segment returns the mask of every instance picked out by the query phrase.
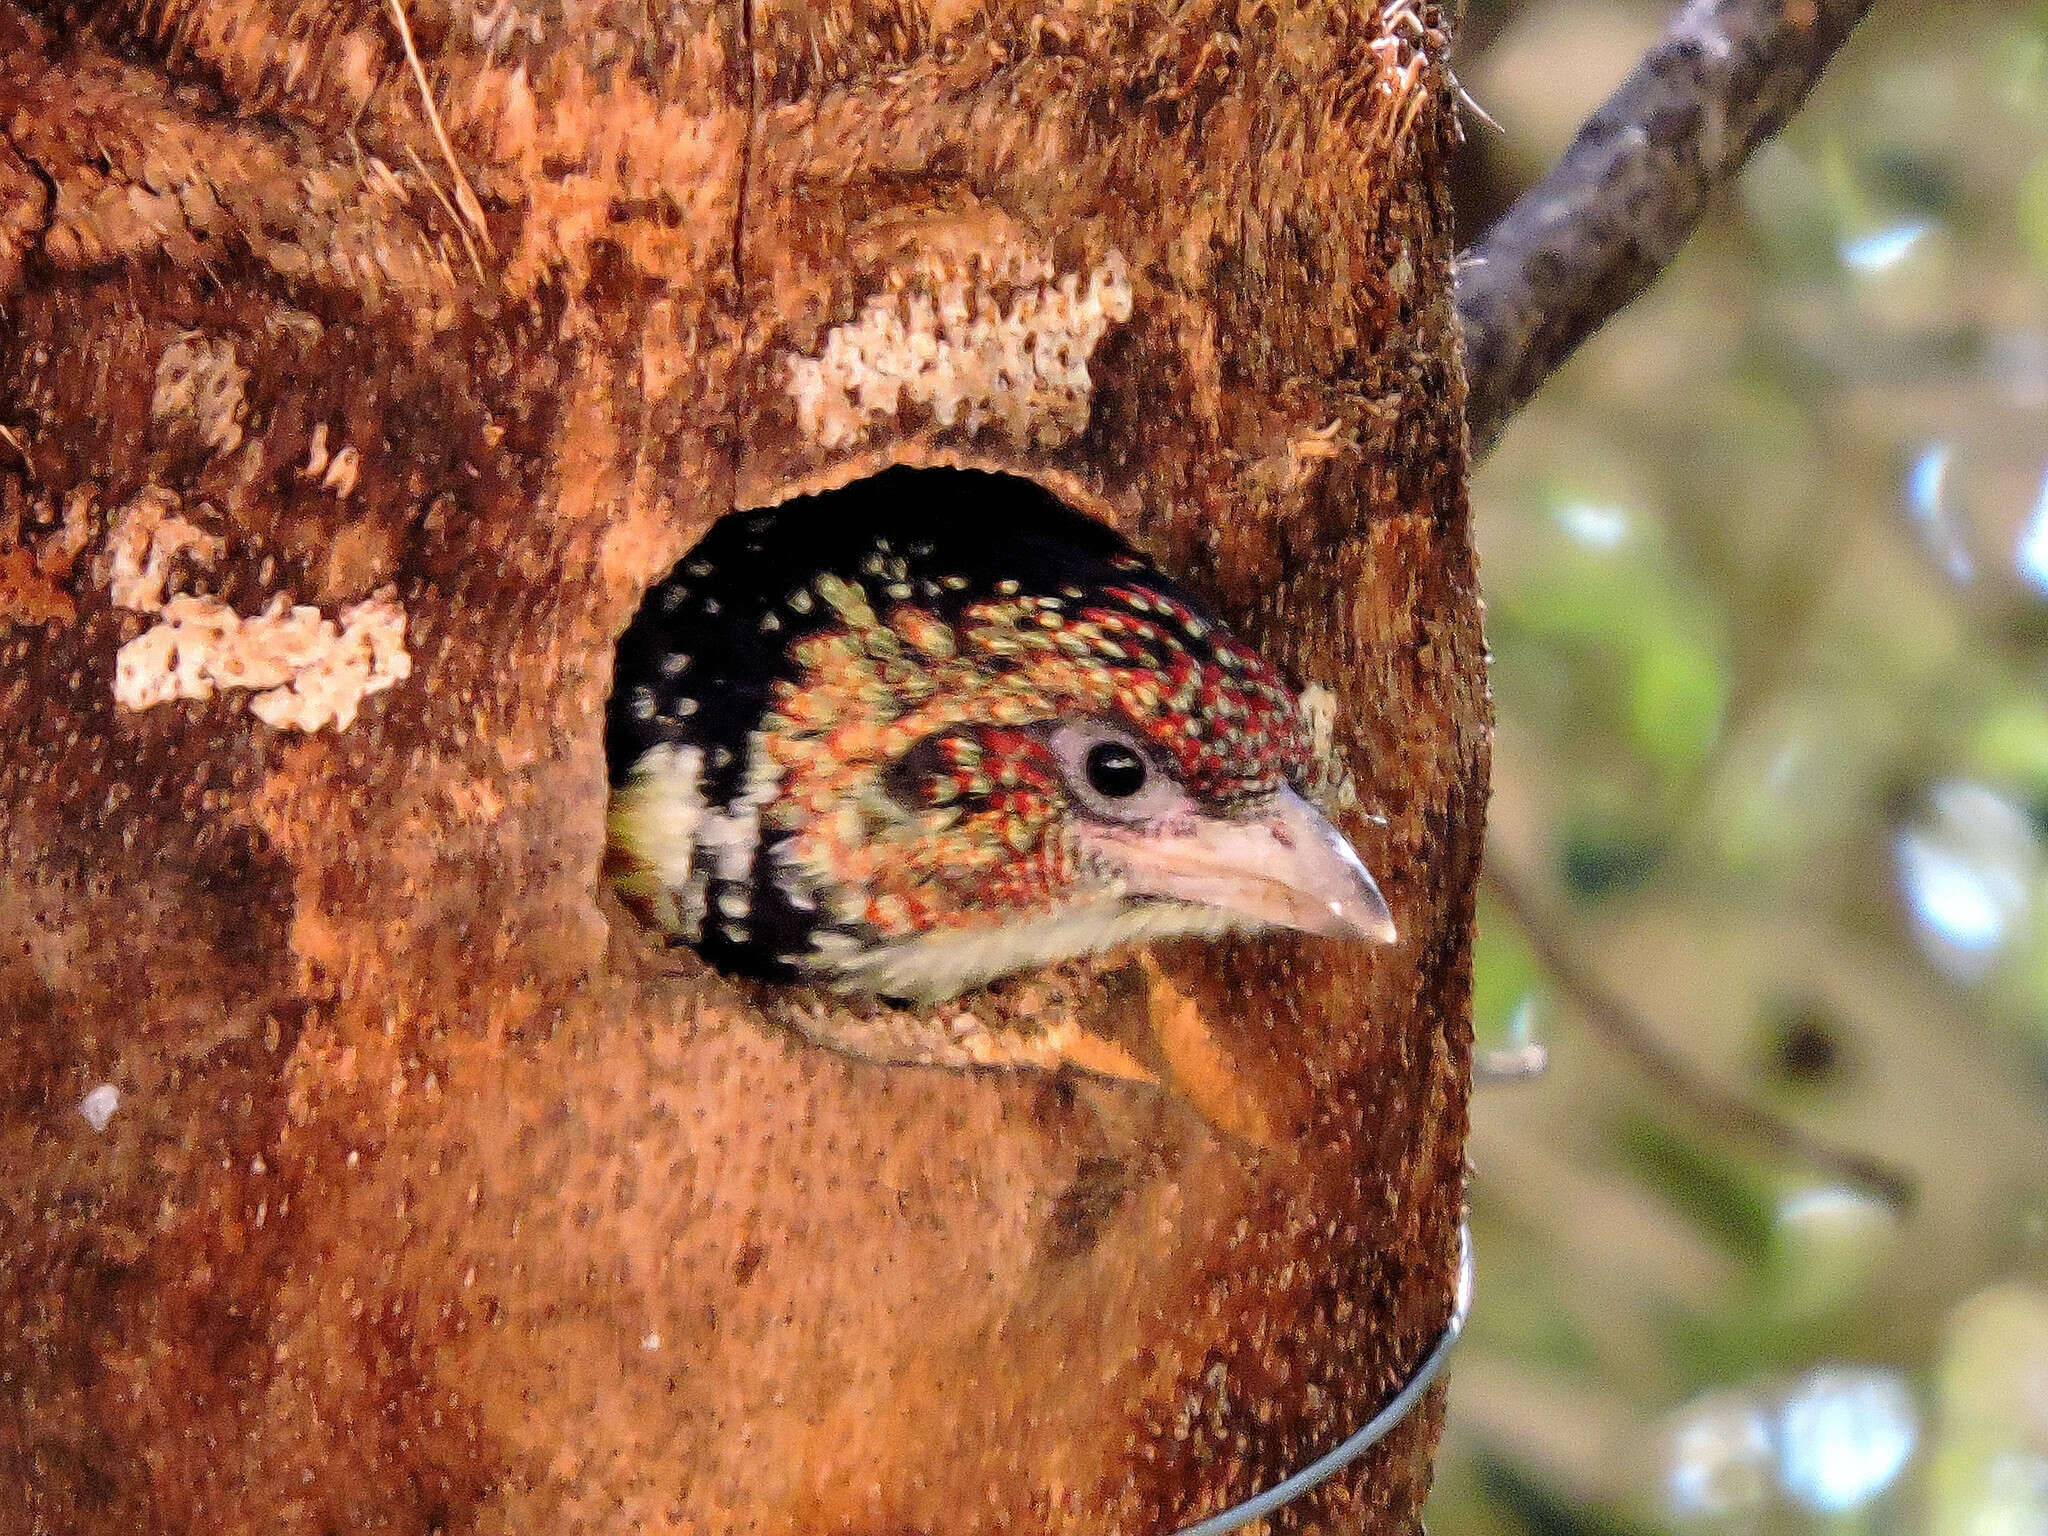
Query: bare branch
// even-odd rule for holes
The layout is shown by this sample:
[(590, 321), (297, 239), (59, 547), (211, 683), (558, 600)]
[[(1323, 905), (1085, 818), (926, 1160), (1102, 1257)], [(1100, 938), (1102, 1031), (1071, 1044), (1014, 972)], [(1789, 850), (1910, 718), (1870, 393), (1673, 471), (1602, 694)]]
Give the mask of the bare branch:
[(1489, 859), (1482, 877), (1487, 890), (1518, 925), (1535, 955), (1574, 1004), (1596, 1036), (1631, 1059), (1654, 1086), (1712, 1130), (1736, 1136), (1780, 1156), (1801, 1161), (1866, 1188), (1902, 1211), (1914, 1201), (1914, 1186), (1909, 1174), (1877, 1158), (1836, 1146), (1733, 1091), (1705, 1082), (1658, 1034), (1581, 961), (1549, 915), (1497, 857)]
[(1581, 343), (1650, 284), (1692, 234), (1714, 194), (1734, 178), (1753, 151), (1795, 113), (1822, 71), (1869, 9), (1873, 0), (1688, 0), (1658, 43), (1581, 131), (1556, 167), (1510, 208), (1467, 258), (1457, 291), (1469, 384), (1468, 422), (1474, 454), (1483, 453), (1513, 414)]

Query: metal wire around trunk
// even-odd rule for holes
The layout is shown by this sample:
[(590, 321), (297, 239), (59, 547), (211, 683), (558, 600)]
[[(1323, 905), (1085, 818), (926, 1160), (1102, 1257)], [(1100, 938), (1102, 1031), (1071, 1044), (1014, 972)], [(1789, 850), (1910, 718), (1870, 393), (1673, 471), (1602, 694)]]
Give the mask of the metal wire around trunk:
[(1321, 1458), (1260, 1493), (1178, 1531), (1172, 1536), (1224, 1536), (1268, 1515), (1305, 1494), (1366, 1453), (1396, 1427), (1418, 1403), (1439, 1374), (1468, 1321), (1474, 1293), (1475, 1267), (1469, 1220), (1461, 1219), (1459, 1230), (1459, 1266), (1452, 1313), (1433, 1346), (1400, 1390), (1359, 1430)]

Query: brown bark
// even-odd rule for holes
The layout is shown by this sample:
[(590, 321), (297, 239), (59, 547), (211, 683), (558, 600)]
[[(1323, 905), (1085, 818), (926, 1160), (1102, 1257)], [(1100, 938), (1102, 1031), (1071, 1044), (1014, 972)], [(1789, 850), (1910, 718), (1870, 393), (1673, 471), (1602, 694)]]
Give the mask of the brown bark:
[[(1470, 928), (1483, 810), (1487, 708), (1467, 517), (1442, 161), (1453, 129), (1439, 5), (1048, 6), (879, 0), (546, 4), (0, 3), (0, 1084), (0, 1487), (0, 1530), (1159, 1532), (1257, 1490), (1347, 1435), (1411, 1370), (1448, 1312), (1462, 1183)], [(988, 1005), (991, 1028), (1117, 1039), (1160, 1079), (882, 1065), (804, 1043), (768, 999), (659, 952), (599, 887), (609, 649), (646, 587), (721, 513), (890, 461), (943, 459), (1032, 474), (1147, 544), (1298, 678), (1335, 695), (1331, 774), (1357, 786), (1345, 824), (1385, 883), (1404, 938), (1386, 951), (1280, 939), (1121, 956), (1029, 989), (1058, 1019)], [(1375, 1455), (1281, 1517), (1282, 1529), (1410, 1530), (1427, 1478), (1441, 1396)], [(1029, 377), (973, 370), (1028, 331)], [(940, 358), (891, 397), (876, 357)]]

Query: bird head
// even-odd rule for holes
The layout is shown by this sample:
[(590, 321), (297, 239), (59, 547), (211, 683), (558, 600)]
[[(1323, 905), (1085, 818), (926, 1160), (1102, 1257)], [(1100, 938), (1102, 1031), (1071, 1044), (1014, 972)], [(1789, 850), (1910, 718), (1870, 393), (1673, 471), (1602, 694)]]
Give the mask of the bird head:
[(1026, 481), (967, 471), (894, 469), (834, 492), (724, 519), (651, 593), (621, 643), (606, 737), (612, 777), (609, 863), (620, 891), (658, 927), (724, 970), (927, 1004), (1002, 975), (1144, 939), (1278, 928), (1386, 942), (1395, 936), (1386, 901), (1349, 844), (1302, 796), (1309, 755), (1295, 700), (1270, 667), (1174, 582), (1111, 533)]

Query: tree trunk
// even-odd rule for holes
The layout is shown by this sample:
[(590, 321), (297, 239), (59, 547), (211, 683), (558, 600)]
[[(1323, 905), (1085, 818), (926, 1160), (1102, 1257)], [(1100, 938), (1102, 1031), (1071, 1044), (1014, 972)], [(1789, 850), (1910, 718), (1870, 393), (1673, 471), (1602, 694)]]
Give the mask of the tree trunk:
[[(1443, 160), (1455, 136), (1445, 5), (962, 6), (946, 0), (672, 0), (671, 5), (371, 0), (0, 1), (0, 1162), (0, 1486), (0, 1529), (58, 1532), (1166, 1532), (1274, 1482), (1347, 1436), (1412, 1372), (1448, 1313), (1462, 1188), (1472, 896), (1483, 824), (1487, 713), (1468, 521)], [(941, 1011), (997, 1068), (865, 1059), (811, 1043), (820, 1004), (732, 984), (657, 946), (601, 888), (611, 646), (646, 590), (718, 516), (894, 462), (962, 462), (1033, 477), (1146, 545), (1304, 686), (1328, 734), (1322, 791), (1387, 889), (1402, 939), (1385, 950), (1279, 938), (1114, 955)], [(1437, 1433), (1437, 1396), (1380, 1450), (1278, 1518), (1278, 1529), (1412, 1530)]]

